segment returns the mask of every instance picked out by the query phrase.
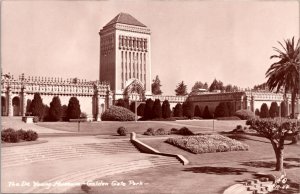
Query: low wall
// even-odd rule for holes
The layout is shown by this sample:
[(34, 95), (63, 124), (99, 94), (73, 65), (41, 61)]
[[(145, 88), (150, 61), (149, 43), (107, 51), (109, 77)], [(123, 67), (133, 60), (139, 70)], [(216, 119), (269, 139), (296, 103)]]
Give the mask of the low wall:
[(132, 132), (131, 135), (130, 139), (133, 144), (141, 151), (145, 153), (160, 155), (171, 157), (174, 157), (178, 159), (183, 165), (187, 165), (189, 162), (186, 158), (181, 155), (171, 154), (166, 153), (162, 153), (155, 149), (136, 139), (136, 133)]

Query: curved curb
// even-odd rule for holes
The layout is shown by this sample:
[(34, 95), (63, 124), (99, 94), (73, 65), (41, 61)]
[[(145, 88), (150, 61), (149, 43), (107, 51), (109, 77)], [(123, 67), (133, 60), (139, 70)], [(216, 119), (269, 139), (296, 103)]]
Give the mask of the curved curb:
[(174, 157), (180, 161), (183, 165), (185, 165), (189, 164), (189, 162), (184, 156), (180, 155), (165, 153), (163, 153), (157, 150), (142, 142), (136, 138), (136, 134), (137, 133), (133, 132), (130, 135), (130, 140), (134, 146), (136, 146), (141, 152), (153, 154), (158, 155), (166, 156), (170, 157)]

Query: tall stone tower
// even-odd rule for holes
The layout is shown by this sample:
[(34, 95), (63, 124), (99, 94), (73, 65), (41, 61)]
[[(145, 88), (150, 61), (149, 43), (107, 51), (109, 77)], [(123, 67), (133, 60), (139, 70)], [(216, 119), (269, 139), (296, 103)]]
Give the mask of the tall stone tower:
[(125, 13), (120, 13), (108, 23), (100, 30), (100, 81), (108, 81), (113, 92), (115, 100), (123, 97), (124, 92), (129, 85), (134, 81), (140, 83), (144, 90), (146, 95), (151, 95), (151, 50), (150, 29), (129, 14)]

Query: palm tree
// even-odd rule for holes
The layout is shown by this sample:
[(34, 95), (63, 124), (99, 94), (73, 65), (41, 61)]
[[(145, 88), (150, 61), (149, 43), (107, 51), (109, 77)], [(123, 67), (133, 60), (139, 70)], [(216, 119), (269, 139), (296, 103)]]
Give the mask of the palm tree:
[(292, 117), (296, 116), (295, 115), (295, 101), (297, 96), (299, 92), (299, 81), (300, 59), (300, 38), (296, 45), (293, 36), (292, 40), (289, 39), (285, 40), (285, 47), (282, 43), (278, 42), (284, 50), (282, 51), (274, 46), (273, 49), (279, 54), (273, 55), (269, 58), (278, 58), (279, 60), (271, 65), (269, 69), (267, 70), (266, 75), (268, 78), (267, 84), (270, 90), (276, 89), (277, 93), (281, 88), (284, 89), (284, 98), (287, 92), (290, 92), (292, 96), (291, 98), (292, 102)]

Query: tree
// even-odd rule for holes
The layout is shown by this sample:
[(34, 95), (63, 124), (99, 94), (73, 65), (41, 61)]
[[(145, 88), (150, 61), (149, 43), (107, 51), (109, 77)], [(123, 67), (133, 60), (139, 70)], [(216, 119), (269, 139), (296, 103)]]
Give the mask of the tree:
[(208, 83), (206, 81), (203, 86), (204, 89), (208, 90)]
[(149, 99), (146, 100), (146, 103), (144, 111), (144, 119), (147, 120), (152, 119), (153, 117), (153, 104), (154, 104), (153, 100), (149, 98)]
[(135, 112), (135, 102), (131, 102), (130, 105), (130, 109), (134, 114)]
[(50, 107), (47, 105), (43, 104), (44, 106), (43, 116), (42, 120), (44, 121), (49, 119), (49, 113)]
[(269, 114), (269, 109), (267, 104), (265, 103), (263, 103), (261, 107), (260, 114), (260, 118), (269, 118), (270, 117)]
[(180, 82), (177, 86), (175, 90), (176, 94), (176, 96), (183, 96), (187, 95), (187, 85), (184, 84), (184, 81), (183, 81), (181, 82)]
[(280, 105), (281, 117), (287, 117), (288, 116), (287, 103), (283, 101), (282, 101)]
[(152, 86), (151, 84), (152, 88), (152, 94), (157, 95), (161, 95), (162, 93), (162, 92), (160, 88), (162, 85), (160, 84), (160, 80), (157, 74), (156, 77), (153, 81)]
[(209, 111), (208, 106), (205, 106), (204, 110), (202, 115), (203, 119), (209, 119), (213, 118), (210, 112)]
[(269, 114), (271, 118), (274, 118), (279, 116), (279, 108), (276, 102), (272, 102), (269, 110)]
[(193, 105), (191, 101), (185, 101), (182, 105), (183, 112), (183, 116), (185, 116), (189, 118), (190, 119), (194, 116), (194, 112)]
[(234, 102), (226, 102), (226, 103), (228, 110), (229, 116), (233, 116), (235, 113), (235, 109)]
[(123, 107), (129, 109), (130, 109), (129, 102), (130, 101), (126, 98), (127, 99), (118, 99), (116, 103), (114, 104), (117, 106)]
[(258, 116), (260, 116), (260, 112), (259, 109), (256, 109), (255, 111), (255, 115)]
[(143, 103), (139, 105), (137, 109), (137, 115), (140, 116), (144, 116), (145, 103)]
[(80, 108), (79, 100), (75, 97), (71, 97), (68, 104), (67, 113), (67, 118), (70, 119), (76, 119), (80, 118), (81, 111)]
[(230, 84), (229, 84), (225, 86), (225, 91), (228, 92), (233, 92), (233, 86)]
[(196, 117), (201, 117), (202, 115), (201, 116), (201, 111), (198, 105), (195, 106), (194, 115)]
[(223, 82), (219, 81), (218, 82), (215, 78), (214, 80), (210, 86), (209, 89), (210, 92), (213, 92), (215, 90), (221, 90), (221, 91), (225, 90), (225, 87), (223, 86)]
[(168, 100), (164, 100), (162, 104), (162, 117), (166, 119), (166, 118), (170, 118), (171, 116), (171, 112), (170, 105)]
[(280, 44), (284, 51), (282, 51), (274, 46), (274, 50), (279, 54), (270, 56), (271, 59), (276, 58), (280, 60), (272, 64), (266, 73), (266, 77), (268, 77), (267, 84), (270, 90), (276, 89), (276, 93), (280, 91), (280, 89), (284, 89), (285, 97), (287, 92), (291, 92), (292, 110), (292, 117), (295, 118), (295, 103), (296, 97), (299, 92), (299, 81), (300, 75), (299, 77), (300, 63), (300, 38), (295, 45), (294, 36), (291, 41), (290, 39), (285, 40), (285, 47), (282, 43), (278, 42)]
[(229, 115), (229, 113), (227, 105), (225, 102), (220, 102), (218, 106), (216, 107), (215, 112), (214, 114), (216, 118), (221, 117), (228, 117)]
[(59, 121), (61, 119), (62, 113), (62, 108), (60, 98), (58, 96), (54, 96), (51, 103), (50, 102), (49, 115), (48, 119), (51, 121)]
[(30, 105), (29, 113), (30, 112), (31, 112), (33, 116), (38, 116), (40, 121), (41, 120), (42, 120), (44, 116), (44, 105), (42, 101), (42, 99), (39, 93), (35, 93), (34, 96), (34, 97)]
[(162, 109), (161, 104), (159, 99), (155, 99), (152, 110), (153, 114), (153, 118), (161, 118), (162, 116)]
[(177, 103), (174, 109), (173, 116), (176, 117), (182, 117), (183, 115), (182, 105), (179, 103)]
[(268, 139), (269, 139), (272, 145), (276, 158), (276, 168), (275, 170), (279, 171), (283, 171), (283, 160), (284, 142), (287, 137), (290, 136), (294, 137), (294, 136), (298, 135), (299, 131), (299, 127), (296, 125), (297, 120), (285, 119), (251, 119), (246, 122), (246, 124), (251, 126), (252, 129), (256, 130), (259, 134)]
[(196, 91), (200, 89), (203, 89), (204, 85), (201, 81), (197, 81), (192, 88), (191, 91)]
[(67, 121), (67, 112), (68, 106), (66, 105), (62, 105), (62, 116), (61, 116), (63, 121)]

